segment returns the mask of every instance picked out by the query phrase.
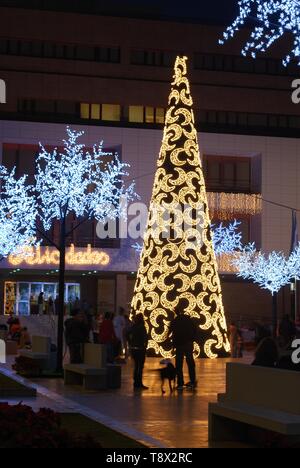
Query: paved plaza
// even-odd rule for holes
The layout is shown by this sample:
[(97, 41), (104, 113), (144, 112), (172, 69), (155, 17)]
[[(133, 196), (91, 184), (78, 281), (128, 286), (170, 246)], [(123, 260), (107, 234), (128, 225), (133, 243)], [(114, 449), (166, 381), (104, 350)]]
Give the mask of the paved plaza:
[[(170, 394), (166, 386), (167, 393), (162, 396), (158, 373), (153, 370), (159, 368), (159, 359), (148, 358), (146, 366), (144, 383), (149, 387), (149, 391), (139, 392), (134, 392), (132, 386), (132, 367), (130, 359), (127, 364), (122, 366), (122, 389), (113, 391), (89, 392), (83, 391), (76, 387), (64, 387), (63, 380), (53, 379), (36, 379), (32, 382), (38, 387), (38, 399), (23, 399), (24, 403), (32, 405), (36, 408), (46, 406), (62, 412), (79, 412), (126, 434), (153, 447), (193, 448), (208, 447), (208, 403), (216, 401), (218, 393), (225, 392), (225, 373), (226, 363), (231, 361), (230, 359), (206, 360), (197, 360), (198, 389), (195, 393), (187, 391)], [(247, 362), (252, 358), (248, 356), (243, 360)], [(5, 371), (10, 372), (8, 364)]]

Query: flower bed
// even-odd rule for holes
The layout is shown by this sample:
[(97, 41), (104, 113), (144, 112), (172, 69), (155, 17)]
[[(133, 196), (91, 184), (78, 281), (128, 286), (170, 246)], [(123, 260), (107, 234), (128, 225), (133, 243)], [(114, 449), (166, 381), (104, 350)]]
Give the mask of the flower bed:
[(66, 430), (62, 429), (60, 415), (48, 409), (41, 409), (36, 413), (29, 407), (21, 404), (13, 406), (6, 403), (0, 403), (0, 448), (101, 448), (101, 445), (91, 437), (86, 435), (77, 435)]

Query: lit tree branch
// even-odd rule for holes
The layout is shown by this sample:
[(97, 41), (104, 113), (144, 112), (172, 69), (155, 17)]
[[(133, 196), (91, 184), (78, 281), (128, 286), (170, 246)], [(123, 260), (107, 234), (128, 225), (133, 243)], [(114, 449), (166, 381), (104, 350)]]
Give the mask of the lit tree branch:
[(294, 38), (293, 46), (290, 52), (282, 61), (283, 65), (286, 67), (293, 57), (297, 59), (300, 66), (299, 56), (300, 58), (300, 4), (299, 0), (239, 0), (239, 14), (233, 22), (226, 30), (223, 34), (223, 39), (219, 41), (222, 45), (244, 26), (247, 19), (255, 19), (259, 24), (254, 27), (249, 40), (243, 48), (241, 53), (245, 56), (249, 54), (255, 59), (257, 52), (266, 52), (271, 46), (275, 42), (281, 38), (286, 32), (290, 32)]
[[(267, 289), (273, 295), (279, 291), (284, 286), (291, 283), (291, 281), (296, 277), (296, 269), (299, 265), (300, 259), (294, 261), (294, 265), (290, 259), (287, 259), (283, 253), (274, 251), (269, 254), (264, 254), (255, 250), (254, 244), (250, 244), (244, 248), (243, 251), (235, 255), (231, 263), (237, 268), (237, 276), (252, 281), (257, 284), (263, 289)], [(298, 273), (299, 275), (300, 270), (299, 268)]]
[(0, 166), (0, 260), (12, 254), (16, 254), (30, 252), (29, 248), (38, 244), (35, 234), (36, 229), (35, 227), (37, 212), (35, 199), (32, 190), (32, 186), (26, 184), (27, 176), (25, 175), (18, 179), (15, 174), (15, 167), (10, 173), (4, 166)]
[(102, 152), (102, 144), (94, 146), (92, 154), (85, 150), (85, 146), (76, 142), (83, 132), (75, 132), (67, 128), (68, 139), (64, 141), (64, 153), (59, 153), (57, 149), (50, 153), (41, 145), (41, 151), (37, 163), (36, 189), (39, 203), (41, 220), (46, 231), (50, 229), (53, 221), (68, 217), (69, 213), (74, 213), (77, 218), (83, 217), (87, 219), (93, 217), (99, 221), (103, 221), (108, 218), (113, 219), (124, 214), (120, 200), (125, 197), (130, 200), (135, 197), (134, 184), (126, 188), (122, 178), (128, 175), (126, 169), (128, 165), (119, 161), (117, 155), (112, 162), (105, 162), (106, 153)]

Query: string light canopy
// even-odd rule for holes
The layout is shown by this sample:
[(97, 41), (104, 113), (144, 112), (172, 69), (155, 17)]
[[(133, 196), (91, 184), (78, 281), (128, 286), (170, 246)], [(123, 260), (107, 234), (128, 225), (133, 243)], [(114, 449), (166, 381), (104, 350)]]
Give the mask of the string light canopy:
[[(164, 357), (173, 357), (173, 350), (169, 335), (170, 324), (178, 308), (195, 320), (199, 328), (199, 337), (194, 346), (195, 356), (216, 358), (229, 352), (230, 347), (227, 335), (227, 328), (222, 299), (221, 288), (215, 253), (213, 248), (206, 190), (201, 163), (192, 107), (193, 103), (187, 73), (187, 57), (176, 57), (175, 72), (167, 109), (162, 143), (158, 161), (143, 248), (132, 303), (132, 315), (143, 313), (149, 336), (149, 349)], [(162, 216), (157, 223), (157, 206), (162, 206), (176, 215), (168, 217)], [(191, 217), (191, 212), (198, 213), (195, 217)], [(196, 239), (195, 243), (190, 241)]]
[(246, 56), (250, 54), (255, 59), (258, 52), (265, 52), (278, 40), (287, 32), (291, 33), (294, 39), (292, 47), (289, 54), (281, 61), (286, 67), (293, 58), (297, 59), (300, 67), (300, 0), (239, 0), (239, 14), (230, 26), (223, 32), (223, 39), (218, 42), (222, 45), (236, 34), (245, 23), (247, 19), (255, 19), (258, 23), (251, 33), (250, 39), (242, 49), (242, 55)]
[(224, 193), (208, 192), (207, 194), (210, 211), (212, 217), (222, 220), (231, 220), (238, 216), (248, 217), (262, 213), (262, 199), (260, 195), (253, 194), (233, 193)]

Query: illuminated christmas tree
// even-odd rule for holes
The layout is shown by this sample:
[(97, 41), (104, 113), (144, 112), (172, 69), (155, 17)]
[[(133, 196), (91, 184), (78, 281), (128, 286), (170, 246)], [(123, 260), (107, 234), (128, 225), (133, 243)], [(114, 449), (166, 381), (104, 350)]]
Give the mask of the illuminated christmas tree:
[(220, 282), (211, 235), (211, 226), (208, 209), (206, 191), (199, 151), (192, 107), (193, 103), (187, 76), (187, 57), (177, 57), (175, 65), (175, 73), (169, 100), (161, 149), (158, 161), (144, 242), (132, 304), (132, 314), (143, 313), (149, 335), (149, 349), (165, 357), (173, 357), (173, 350), (169, 335), (169, 325), (179, 307), (196, 321), (199, 327), (199, 336), (194, 349), (196, 356), (215, 358), (228, 352), (230, 347), (227, 336), (227, 329), (223, 306)]

